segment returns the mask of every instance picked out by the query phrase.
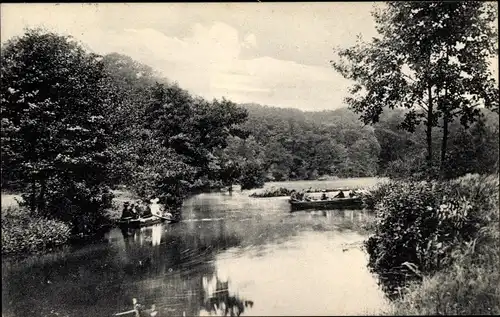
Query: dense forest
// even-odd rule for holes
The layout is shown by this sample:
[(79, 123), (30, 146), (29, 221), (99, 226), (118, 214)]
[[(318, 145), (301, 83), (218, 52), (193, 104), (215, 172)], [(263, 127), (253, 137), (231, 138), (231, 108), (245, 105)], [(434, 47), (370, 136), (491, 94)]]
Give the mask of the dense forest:
[[(404, 131), (400, 126), (405, 114), (403, 109), (389, 109), (381, 115), (379, 122), (373, 125), (365, 125), (360, 122), (358, 116), (347, 107), (329, 111), (305, 112), (295, 109), (274, 108), (255, 104), (242, 104), (248, 112), (248, 120), (241, 125), (250, 135), (245, 144), (254, 150), (247, 155), (247, 159), (254, 157), (256, 153), (265, 171), (267, 180), (314, 179), (327, 175), (341, 177), (376, 176), (406, 177), (417, 174), (425, 162), (425, 132), (422, 126), (417, 127), (415, 133)], [(498, 170), (498, 135), (499, 131), (498, 114), (483, 107), (479, 120), (466, 130), (457, 118), (450, 125), (450, 147), (448, 151), (446, 177), (453, 177), (469, 173), (489, 173)], [(433, 142), (436, 149), (440, 147), (438, 135), (435, 134)], [(233, 141), (242, 147), (241, 141), (233, 137)]]

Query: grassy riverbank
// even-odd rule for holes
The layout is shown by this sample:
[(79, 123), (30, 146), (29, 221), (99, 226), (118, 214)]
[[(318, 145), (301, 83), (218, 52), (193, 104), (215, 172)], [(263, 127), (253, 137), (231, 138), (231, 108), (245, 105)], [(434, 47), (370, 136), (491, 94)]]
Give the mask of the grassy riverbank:
[(377, 214), (377, 222), (373, 235), (367, 243), (367, 249), (370, 256), (370, 268), (379, 276), (381, 284), (393, 299), (391, 315), (429, 315), (500, 314), (500, 269), (500, 237), (498, 186), (498, 176), (467, 175), (458, 179), (444, 182), (391, 182), (378, 189), (371, 198), (371, 202)]

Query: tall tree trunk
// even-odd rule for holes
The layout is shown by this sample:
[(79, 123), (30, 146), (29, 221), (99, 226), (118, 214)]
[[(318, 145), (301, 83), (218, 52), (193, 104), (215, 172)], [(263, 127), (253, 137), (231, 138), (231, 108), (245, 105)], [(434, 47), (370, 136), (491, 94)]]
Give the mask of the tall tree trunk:
[(440, 174), (443, 179), (445, 172), (446, 160), (447, 144), (449, 133), (449, 124), (451, 117), (450, 113), (451, 109), (449, 107), (447, 90), (447, 86), (445, 89), (444, 99), (443, 120), (443, 133), (441, 146), (440, 165)]
[[(440, 175), (443, 179), (445, 175), (446, 157), (447, 147), (447, 143), (449, 132), (448, 128), (449, 126), (449, 122), (451, 118), (451, 105), (448, 99), (448, 82), (449, 81), (445, 80), (444, 85), (445, 90), (444, 93), (444, 99), (441, 103), (443, 110), (443, 134), (441, 146), (440, 165)], [(447, 45), (445, 46), (446, 52), (446, 64), (448, 64), (449, 58), (449, 46)]]
[(432, 149), (432, 130), (434, 118), (432, 117), (434, 116), (433, 109), (432, 88), (430, 82), (428, 85), (428, 101), (427, 122), (426, 132), (427, 150), (427, 157), (426, 159), (429, 170), (429, 172), (432, 167), (433, 152)]
[(38, 210), (44, 214), (45, 214), (46, 208), (46, 203), (45, 199), (46, 193), (46, 181), (45, 177), (41, 177), (43, 178), (40, 181), (41, 188), (40, 189), (40, 194), (38, 200)]
[(443, 121), (443, 135), (441, 147), (440, 168), (441, 177), (444, 177), (445, 173), (446, 160), (447, 144), (448, 137), (449, 133), (448, 127), (449, 123), (449, 115), (446, 111), (444, 114)]
[(31, 187), (30, 202), (30, 210), (31, 212), (35, 212), (37, 207), (37, 203), (36, 186), (36, 181), (34, 177), (34, 175), (32, 175)]

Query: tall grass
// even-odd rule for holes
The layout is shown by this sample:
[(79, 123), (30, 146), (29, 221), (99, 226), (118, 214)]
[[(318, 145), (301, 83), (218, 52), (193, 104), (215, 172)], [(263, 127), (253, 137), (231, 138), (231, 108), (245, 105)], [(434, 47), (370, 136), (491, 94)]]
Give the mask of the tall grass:
[(391, 314), (398, 315), (486, 315), (500, 315), (500, 246), (499, 225), (498, 221), (484, 228), (476, 239), (464, 245), (453, 256), (455, 261), (451, 266), (423, 279), (422, 283), (409, 286), (406, 295), (394, 301), (393, 309)]

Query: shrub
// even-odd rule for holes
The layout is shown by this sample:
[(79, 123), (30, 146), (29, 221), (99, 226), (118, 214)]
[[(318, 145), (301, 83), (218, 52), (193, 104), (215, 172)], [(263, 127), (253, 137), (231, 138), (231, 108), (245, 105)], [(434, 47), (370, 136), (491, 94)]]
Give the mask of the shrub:
[(61, 245), (67, 242), (70, 236), (70, 227), (65, 223), (57, 220), (53, 220), (41, 217), (31, 217), (27, 211), (22, 210), (15, 213), (8, 209), (6, 212), (2, 211), (2, 254), (22, 252), (31, 252)]
[(368, 239), (365, 245), (370, 256), (369, 268), (378, 275), (383, 288), (391, 298), (400, 294), (399, 289), (434, 273), (450, 265), (454, 261), (450, 254), (462, 243), (473, 240), (480, 230), (490, 223), (493, 218), (491, 206), (498, 205), (498, 179), (475, 175), (448, 182), (391, 182), (386, 188), (386, 193), (375, 206), (377, 220), (374, 235)]
[(273, 187), (273, 188), (265, 190), (264, 192), (258, 193), (253, 193), (249, 196), (252, 197), (265, 197), (263, 198), (272, 197), (276, 197), (287, 196), (291, 195), (291, 194), (293, 190), (290, 190), (286, 188), (282, 187), (277, 188)]
[(394, 182), (386, 182), (379, 184), (373, 188), (370, 189), (365, 192), (360, 192), (359, 194), (361, 198), (363, 203), (363, 207), (369, 210), (374, 210), (376, 205), (389, 193), (394, 186), (397, 186), (398, 183), (393, 181)]
[(264, 186), (265, 180), (265, 175), (264, 171), (262, 167), (259, 163), (252, 161), (248, 161), (243, 165), (239, 182), (241, 186), (241, 189), (245, 189), (260, 188)]
[(498, 215), (499, 185), (498, 175), (494, 176), (492, 175), (486, 176), (475, 174), (467, 174), (459, 178), (449, 181), (450, 191), (450, 195), (466, 198), (476, 205), (481, 206), (482, 210), (487, 213), (484, 215), (486, 216), (485, 220), (492, 219), (491, 217), (499, 216)]
[[(102, 185), (89, 184), (88, 182), (82, 181), (78, 182), (74, 181), (69, 181), (64, 184), (58, 181), (48, 183), (46, 195), (44, 196), (45, 206), (43, 209), (40, 208), (33, 214), (41, 218), (47, 218), (59, 220), (70, 225), (73, 234), (84, 236), (92, 235), (108, 222), (105, 216), (105, 210), (112, 207), (112, 200), (114, 196), (110, 191), (109, 187)], [(25, 208), (29, 205), (31, 198), (30, 194), (23, 194), (24, 203), (20, 205)]]
[(434, 314), (457, 315), (500, 314), (500, 259), (500, 241), (498, 199), (498, 178), (491, 176), (467, 175), (456, 180), (450, 181), (450, 186), (458, 196), (465, 197), (481, 208), (480, 216), (477, 220), (481, 227), (474, 239), (462, 243), (450, 254), (453, 264), (432, 276), (424, 277), (422, 284), (409, 287), (406, 296), (395, 301), (393, 314), (400, 315), (425, 315)]
[(413, 153), (402, 157), (404, 158), (399, 159), (389, 162), (385, 170), (385, 175), (394, 179), (410, 179), (417, 180), (432, 179), (439, 175), (439, 167), (438, 162), (434, 161), (432, 163), (432, 167), (429, 169), (428, 164), (424, 154)]

